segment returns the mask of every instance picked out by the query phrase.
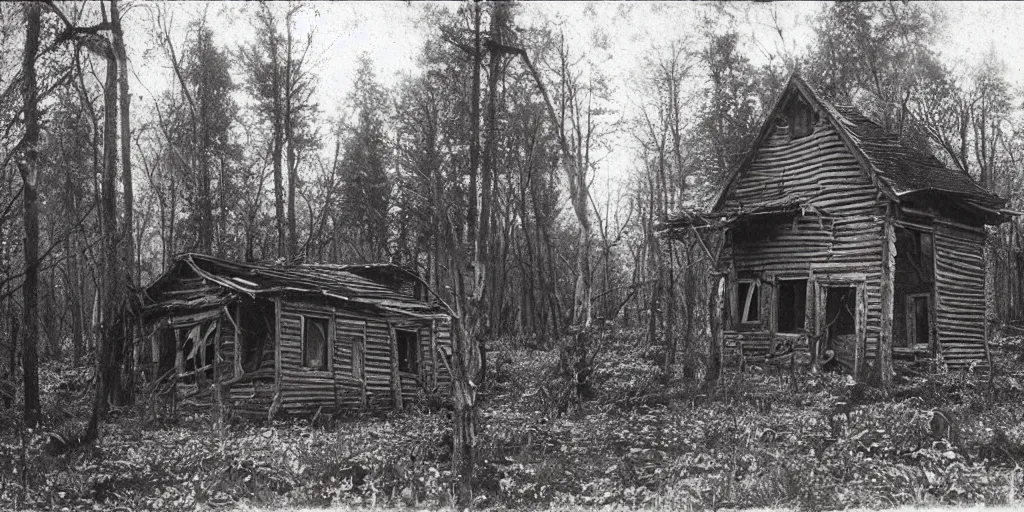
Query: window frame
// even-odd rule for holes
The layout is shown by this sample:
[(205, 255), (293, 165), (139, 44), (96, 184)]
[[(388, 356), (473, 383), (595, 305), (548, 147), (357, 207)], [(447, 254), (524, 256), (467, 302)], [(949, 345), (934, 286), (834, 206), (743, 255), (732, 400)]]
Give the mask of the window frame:
[[(410, 329), (402, 328), (394, 328), (395, 338), (395, 345), (397, 353), (398, 371), (411, 374), (418, 374), (420, 371), (422, 358), (420, 352), (420, 337), (419, 330), (415, 328)], [(402, 357), (403, 353), (401, 344), (399, 340), (399, 333), (411, 333), (414, 339), (412, 346), (413, 363), (411, 370), (409, 367), (403, 368), (402, 363)], [(409, 362), (408, 353), (406, 353), (406, 361)]]
[[(330, 373), (333, 369), (332, 358), (333, 360), (333, 345), (331, 333), (332, 323), (331, 316), (327, 314), (300, 314), (301, 321), (300, 336), (300, 357), (299, 368), (304, 371)], [(321, 320), (325, 322), (326, 327), (324, 335), (324, 362), (323, 367), (311, 367), (306, 365), (307, 348), (306, 333), (307, 320)]]
[[(761, 309), (761, 280), (756, 278), (737, 278), (735, 284), (735, 293), (736, 297), (734, 313), (734, 323), (738, 326), (750, 327), (760, 325), (762, 320)], [(758, 291), (755, 306), (757, 316), (754, 320), (749, 319), (750, 308), (753, 298), (754, 290)], [(748, 284), (746, 297), (740, 297), (740, 286), (743, 284)]]

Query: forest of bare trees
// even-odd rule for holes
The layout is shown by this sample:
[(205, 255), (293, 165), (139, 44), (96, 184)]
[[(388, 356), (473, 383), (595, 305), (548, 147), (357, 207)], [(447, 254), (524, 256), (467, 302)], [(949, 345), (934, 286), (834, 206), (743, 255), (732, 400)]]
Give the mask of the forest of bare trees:
[[(589, 56), (607, 50), (612, 26), (585, 34), (525, 3), (477, 2), (414, 6), (425, 40), (416, 53), (415, 72), (384, 77), (368, 54), (360, 57), (342, 98), (321, 76), (321, 49), (336, 27), (308, 25), (327, 8), (316, 2), (269, 2), (233, 7), (234, 23), (247, 24), (253, 38), (234, 42), (213, 4), (196, 12), (166, 2), (25, 2), (0, 4), (0, 374), (0, 404), (20, 410), (27, 427), (43, 423), (39, 374), (73, 368), (95, 368), (91, 418), (82, 430), (85, 442), (98, 438), (110, 409), (131, 404), (141, 384), (135, 362), (144, 331), (136, 317), (140, 292), (181, 253), (195, 252), (241, 261), (348, 263), (393, 262), (413, 268), (458, 311), (453, 362), (457, 445), (473, 446), (477, 378), (493, 362), (484, 357), (489, 340), (512, 337), (530, 348), (551, 349), (562, 336), (611, 326), (641, 330), (650, 345), (666, 347), (663, 369), (698, 381), (708, 373), (708, 302), (713, 249), (699, 240), (672, 243), (656, 235), (657, 224), (676, 211), (708, 207), (728, 171), (742, 158), (787, 78), (795, 70), (832, 102), (855, 105), (900, 138), (971, 174), (982, 186), (1009, 200), (1008, 210), (1023, 210), (1024, 114), (1020, 93), (994, 50), (976, 62), (950, 63), (939, 52), (939, 37), (950, 23), (939, 6), (911, 2), (822, 4), (811, 22), (814, 38), (794, 47), (781, 23), (753, 37), (744, 27), (754, 5), (712, 4), (675, 11), (661, 5), (658, 16), (687, 16), (700, 21), (672, 38), (640, 42), (643, 57), (625, 78)], [(1017, 218), (992, 230), (989, 244), (990, 324), (999, 329), (1024, 320), (1024, 220)], [(166, 72), (140, 75), (142, 60)], [(145, 82), (155, 77), (169, 81), (158, 87)], [(459, 500), (473, 500), (468, 487)]]

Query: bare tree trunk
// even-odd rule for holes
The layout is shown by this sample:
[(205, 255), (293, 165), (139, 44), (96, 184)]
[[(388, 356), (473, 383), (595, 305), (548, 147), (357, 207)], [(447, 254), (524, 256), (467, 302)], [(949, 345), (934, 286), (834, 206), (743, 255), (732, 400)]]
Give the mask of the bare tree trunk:
[(474, 13), (474, 32), (473, 69), (471, 97), (470, 155), (468, 211), (467, 220), (467, 235), (471, 243), (477, 239), (476, 235), (478, 215), (478, 196), (477, 176), (479, 164), (479, 155), (480, 149), (479, 144), (480, 134), (479, 130), (480, 108), (480, 78), (482, 62), (481, 25), (481, 10), (480, 3), (476, 1), (473, 5)]
[(284, 111), (283, 115), (284, 135), (287, 146), (286, 160), (288, 175), (288, 193), (287, 197), (288, 205), (287, 221), (288, 237), (287, 255), (291, 258), (296, 257), (298, 248), (297, 236), (295, 199), (298, 177), (296, 164), (293, 103), (293, 89), (292, 70), (293, 64), (292, 13), (290, 7), (286, 19), (285, 77), (284, 90)]
[(84, 350), (85, 341), (83, 307), (84, 297), (81, 283), (80, 256), (76, 249), (73, 253), (70, 245), (66, 239), (65, 243), (66, 251), (73, 256), (68, 264), (68, 288), (71, 299), (72, 333), (73, 366), (80, 366)]
[(281, 73), (280, 56), (276, 28), (271, 38), (269, 52), (272, 69), (273, 108), (271, 126), (273, 132), (272, 151), (274, 182), (275, 212), (277, 232), (277, 257), (287, 257), (287, 233), (283, 179), (282, 159), (283, 155), (283, 125)]
[(40, 403), (38, 373), (37, 344), (39, 339), (38, 304), (38, 275), (39, 271), (38, 250), (38, 192), (36, 188), (38, 179), (38, 145), (40, 132), (38, 102), (38, 91), (35, 66), (39, 46), (40, 24), (40, 6), (36, 3), (27, 3), (23, 5), (26, 22), (26, 37), (22, 65), (25, 132), (23, 140), (24, 157), (17, 163), (23, 181), (24, 221), (25, 238), (24, 242), (25, 272), (23, 287), (24, 315), (24, 331), (22, 347), (22, 363), (24, 375), (24, 419), (27, 427), (36, 427), (40, 419)]
[[(134, 245), (134, 201), (131, 159), (130, 101), (127, 71), (127, 58), (117, 0), (111, 0), (110, 7), (113, 49), (118, 65), (118, 91), (120, 130), (121, 169), (124, 204), (123, 209), (123, 223), (119, 233), (124, 255), (120, 270), (126, 277), (129, 288), (134, 289), (138, 284), (136, 280)], [(134, 357), (123, 357), (124, 365), (121, 381), (121, 389), (119, 393), (125, 403), (131, 403), (133, 399)], [(134, 333), (134, 323), (127, 319), (126, 332)]]
[(118, 0), (111, 0), (110, 4), (113, 41), (113, 47), (118, 65), (118, 72), (121, 165), (124, 205), (122, 235), (121, 240), (124, 245), (124, 265), (123, 270), (132, 282), (135, 278), (134, 265), (134, 246), (133, 237), (134, 221), (133, 216), (134, 200), (132, 178), (131, 153), (130, 100), (127, 71), (127, 58), (118, 5)]
[[(491, 304), (490, 295), (483, 290), (489, 274), (494, 272), (489, 251), (491, 240), (490, 236), (493, 168), (497, 141), (497, 90), (499, 79), (501, 53), (492, 45), (489, 52), (488, 99), (486, 115), (486, 138), (481, 171), (481, 196), (478, 235), (474, 241), (474, 277), (475, 285), (474, 296), (479, 300), (482, 324), (478, 333), (482, 363), (480, 369), (480, 375), (476, 377), (477, 385), (482, 385), (486, 370), (485, 338), (489, 333), (491, 326), (490, 317), (487, 313)], [(506, 15), (505, 4), (495, 3), (491, 5), (490, 34), (491, 40), (500, 43), (502, 26)]]
[(475, 317), (475, 308), (469, 304), (469, 299), (463, 284), (463, 275), (461, 270), (464, 264), (460, 255), (461, 251), (456, 248), (451, 259), (454, 281), (456, 314), (452, 322), (453, 359), (452, 366), (452, 392), (454, 412), (453, 425), (453, 448), (452, 459), (453, 471), (456, 476), (456, 503), (459, 510), (471, 506), (473, 498), (473, 477), (475, 465), (476, 425), (476, 395), (477, 385), (473, 382), (474, 376), (478, 374), (481, 356), (478, 345), (473, 341), (478, 321)]
[(121, 323), (121, 301), (123, 288), (118, 265), (121, 254), (118, 247), (116, 207), (117, 133), (117, 65), (112, 49), (106, 48), (106, 79), (104, 87), (104, 165), (101, 186), (101, 201), (99, 212), (101, 235), (103, 241), (101, 282), (102, 290), (100, 307), (101, 313), (99, 349), (97, 356), (97, 382), (95, 399), (92, 412), (83, 441), (92, 442), (99, 437), (99, 423), (105, 416), (108, 409), (108, 396), (119, 402), (121, 361), (124, 356), (124, 334)]

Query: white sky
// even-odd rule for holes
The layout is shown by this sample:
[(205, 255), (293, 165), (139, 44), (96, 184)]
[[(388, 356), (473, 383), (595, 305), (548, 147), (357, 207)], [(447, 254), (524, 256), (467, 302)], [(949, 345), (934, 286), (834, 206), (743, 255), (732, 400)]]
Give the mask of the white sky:
[[(325, 116), (334, 117), (341, 114), (344, 100), (351, 87), (359, 55), (366, 53), (374, 63), (380, 80), (387, 85), (396, 84), (402, 74), (417, 72), (416, 60), (428, 32), (419, 22), (423, 10), (423, 3), (395, 2), (309, 2), (309, 8), (299, 20), (298, 37), (312, 30), (315, 38), (312, 53), (318, 78), (317, 100)], [(654, 46), (695, 32), (704, 17), (714, 12), (715, 5), (684, 2), (523, 2), (516, 22), (525, 27), (545, 19), (561, 24), (571, 47), (602, 68), (613, 85), (613, 102), (623, 114), (631, 110), (633, 93), (630, 80), (638, 71), (640, 61)], [(951, 63), (972, 63), (991, 47), (1006, 64), (1009, 80), (1016, 85), (1024, 84), (1024, 62), (1017, 56), (1024, 55), (1024, 2), (941, 2), (940, 6), (949, 18), (938, 49)], [(731, 3), (726, 7), (741, 34), (747, 36), (746, 49), (755, 63), (781, 47), (800, 53), (811, 41), (810, 21), (823, 5), (818, 2), (774, 2), (745, 4)], [(139, 76), (132, 91), (144, 105), (172, 83), (172, 75), (161, 52), (155, 48), (150, 13), (154, 3), (134, 2), (125, 23), (133, 68)], [(242, 2), (177, 2), (166, 5), (174, 14), (179, 52), (185, 36), (184, 27), (188, 21), (205, 10), (218, 42), (233, 48), (252, 39), (251, 14), (258, 6)], [(635, 164), (627, 138), (616, 137), (598, 172), (597, 183), (613, 187)], [(608, 37), (606, 49), (593, 46), (595, 33)], [(781, 39), (774, 29), (773, 13), (784, 33)], [(731, 23), (729, 15), (713, 18), (719, 24)], [(459, 2), (443, 2), (438, 4), (454, 10)]]

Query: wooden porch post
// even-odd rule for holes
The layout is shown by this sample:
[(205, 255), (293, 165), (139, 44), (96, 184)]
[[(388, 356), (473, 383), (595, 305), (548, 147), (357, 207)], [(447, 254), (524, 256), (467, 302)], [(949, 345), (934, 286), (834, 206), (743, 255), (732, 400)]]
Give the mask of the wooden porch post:
[(430, 388), (433, 392), (437, 387), (437, 376), (438, 372), (437, 357), (437, 319), (431, 319), (430, 344), (430, 357), (431, 365)]
[(890, 203), (887, 207), (883, 226), (881, 280), (880, 288), (881, 300), (881, 330), (873, 368), (875, 381), (880, 388), (887, 391), (892, 388), (893, 380), (892, 352), (894, 284), (896, 248), (895, 246), (896, 238), (892, 220), (892, 208)]
[(398, 350), (395, 330), (389, 319), (387, 323), (389, 335), (391, 363), (391, 389), (393, 401), (395, 409), (402, 409), (403, 405), (402, 400), (402, 395), (401, 380), (399, 372), (399, 363)]
[(360, 400), (362, 409), (366, 409), (368, 405), (367, 392), (367, 386), (365, 370), (365, 347), (367, 336), (367, 323), (364, 319), (363, 326), (362, 338), (355, 342), (353, 348), (353, 361), (358, 363), (358, 373), (357, 377), (360, 381)]
[(724, 339), (723, 330), (723, 313), (725, 286), (725, 274), (717, 273), (714, 278), (714, 285), (710, 299), (710, 327), (712, 339), (710, 349), (706, 382), (717, 382), (721, 375)]

